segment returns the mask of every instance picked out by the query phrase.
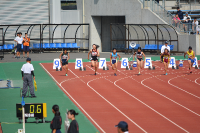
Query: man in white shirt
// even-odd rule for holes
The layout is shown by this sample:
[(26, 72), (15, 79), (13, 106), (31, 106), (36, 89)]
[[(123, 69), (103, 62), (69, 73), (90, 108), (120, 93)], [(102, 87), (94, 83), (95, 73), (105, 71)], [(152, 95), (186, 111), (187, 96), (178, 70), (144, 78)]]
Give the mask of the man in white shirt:
[(32, 76), (33, 76), (34, 81), (35, 80), (34, 69), (32, 64), (31, 63), (31, 58), (28, 58), (26, 59), (27, 63), (23, 65), (21, 69), (23, 84), (22, 97), (25, 97), (28, 90), (28, 86), (29, 87), (31, 96), (31, 98), (35, 98), (36, 97), (34, 91)]
[[(165, 52), (163, 51), (166, 49), (168, 49), (169, 53), (170, 51), (170, 46), (168, 46), (168, 41), (165, 41), (165, 43), (161, 48), (161, 54)], [(161, 63), (163, 60), (163, 56), (161, 56)]]
[(196, 17), (195, 19), (194, 17), (194, 21), (192, 23), (192, 29), (194, 33), (197, 31), (198, 25), (199, 24)]
[(21, 38), (22, 34), (20, 31), (19, 36), (17, 36), (14, 40), (16, 43), (17, 41), (17, 58), (20, 58), (21, 47), (23, 42), (23, 38), (22, 36)]
[[(189, 28), (189, 24), (191, 20), (191, 18), (188, 14), (186, 11), (186, 16), (184, 16), (183, 21), (182, 19), (183, 23), (186, 23), (182, 25), (184, 26), (183, 27), (185, 31), (189, 31), (187, 29), (188, 26)], [(188, 18), (189, 18), (189, 19), (188, 20)]]
[(124, 121), (120, 121), (117, 126), (116, 124), (115, 127), (118, 127), (117, 131), (119, 132), (117, 133), (129, 133), (128, 130), (128, 124)]

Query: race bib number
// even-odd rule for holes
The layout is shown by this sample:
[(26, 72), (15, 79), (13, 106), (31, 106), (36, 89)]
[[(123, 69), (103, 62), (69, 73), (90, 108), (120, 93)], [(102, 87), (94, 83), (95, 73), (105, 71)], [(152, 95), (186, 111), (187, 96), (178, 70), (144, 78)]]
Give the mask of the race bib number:
[(126, 68), (127, 65), (128, 67), (128, 58), (122, 58), (121, 63), (121, 68)]
[(194, 59), (193, 67), (195, 67), (197, 65), (198, 68), (198, 61), (196, 56)]
[(82, 58), (76, 58), (75, 67), (75, 69), (80, 69), (78, 68), (83, 67), (82, 62)]
[(99, 69), (103, 69), (103, 67), (106, 67), (106, 58), (100, 58), (99, 61)]
[(171, 57), (170, 63), (169, 64), (169, 68), (172, 68), (172, 66), (176, 67), (176, 64), (175, 57)]
[(56, 68), (60, 69), (61, 67), (60, 59), (58, 58), (56, 59), (54, 59), (53, 64), (53, 69), (57, 69)]
[(144, 63), (144, 68), (149, 68), (149, 65), (152, 69), (152, 64), (151, 57), (146, 57), (145, 64)]

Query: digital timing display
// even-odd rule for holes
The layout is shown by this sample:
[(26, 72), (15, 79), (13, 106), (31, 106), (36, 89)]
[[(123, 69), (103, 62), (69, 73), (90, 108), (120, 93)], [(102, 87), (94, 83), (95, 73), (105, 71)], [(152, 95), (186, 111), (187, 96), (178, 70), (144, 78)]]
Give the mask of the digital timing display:
[[(41, 119), (44, 117), (46, 117), (46, 103), (26, 103), (25, 106), (25, 117), (35, 117)], [(22, 118), (22, 107), (21, 102), (20, 104), (16, 104), (16, 114), (18, 118)]]

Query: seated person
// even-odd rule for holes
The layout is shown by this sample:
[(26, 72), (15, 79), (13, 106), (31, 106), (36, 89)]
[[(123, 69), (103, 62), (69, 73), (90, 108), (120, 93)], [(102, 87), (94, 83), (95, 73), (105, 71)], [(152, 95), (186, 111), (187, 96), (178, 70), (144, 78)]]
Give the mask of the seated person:
[(176, 28), (179, 27), (180, 21), (181, 21), (177, 13), (173, 19), (173, 24)]
[(192, 29), (193, 33), (196, 33), (198, 26), (199, 22), (198, 24), (197, 18), (194, 18), (194, 21), (192, 23)]
[(186, 33), (187, 32), (191, 29), (191, 27), (192, 21), (191, 21), (189, 17), (188, 16), (187, 20), (184, 21), (183, 27)]

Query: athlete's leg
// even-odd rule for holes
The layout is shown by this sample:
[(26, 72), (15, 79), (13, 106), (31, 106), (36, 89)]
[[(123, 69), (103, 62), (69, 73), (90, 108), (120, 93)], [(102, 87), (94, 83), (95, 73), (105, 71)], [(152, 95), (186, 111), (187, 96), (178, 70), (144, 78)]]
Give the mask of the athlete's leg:
[(140, 67), (142, 70), (143, 66), (143, 60), (141, 60), (140, 63)]
[(93, 59), (91, 62), (91, 67), (94, 67), (95, 65), (95, 61)]
[(165, 73), (167, 73), (167, 63), (165, 62), (163, 62), (164, 66)]
[(66, 75), (68, 72), (68, 65), (65, 65)]
[(96, 75), (98, 65), (98, 61), (95, 61), (95, 73)]
[(190, 59), (189, 61), (188, 59), (189, 69), (190, 71), (191, 69), (191, 64), (192, 64)]
[(139, 60), (137, 58), (137, 65), (139, 73), (140, 73), (140, 64), (141, 64)]
[(115, 73), (117, 73), (117, 62), (114, 64), (115, 68)]

